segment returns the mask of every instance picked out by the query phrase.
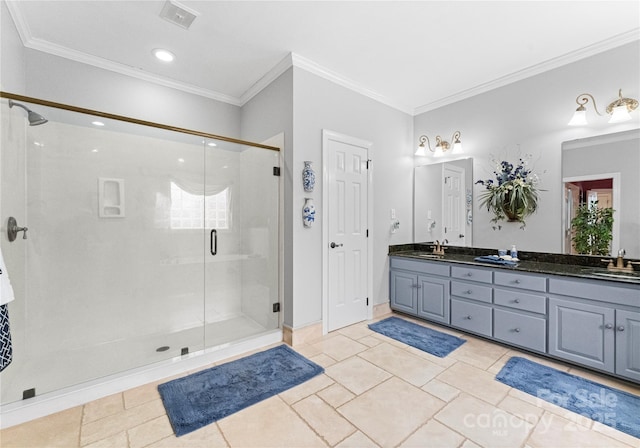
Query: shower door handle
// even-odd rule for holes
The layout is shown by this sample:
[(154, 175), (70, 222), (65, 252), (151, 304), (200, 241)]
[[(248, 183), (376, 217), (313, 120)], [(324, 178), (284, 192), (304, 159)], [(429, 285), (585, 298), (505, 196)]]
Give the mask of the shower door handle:
[(217, 231), (216, 229), (212, 229), (210, 233), (210, 252), (213, 257), (217, 254)]

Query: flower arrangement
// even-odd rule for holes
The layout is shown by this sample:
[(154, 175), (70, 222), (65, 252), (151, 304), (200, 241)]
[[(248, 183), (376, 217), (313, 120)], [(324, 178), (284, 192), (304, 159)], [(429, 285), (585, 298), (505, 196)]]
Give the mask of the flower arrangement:
[(512, 222), (520, 222), (523, 230), (526, 225), (525, 219), (536, 211), (538, 206), (538, 176), (534, 174), (527, 168), (528, 158), (520, 158), (517, 165), (504, 161), (497, 163), (494, 173), (496, 179), (479, 180), (475, 183), (484, 185), (486, 189), (480, 196), (481, 201), (480, 206), (485, 206), (493, 215), (491, 221), (495, 224), (493, 228), (501, 229), (499, 222), (505, 220)]

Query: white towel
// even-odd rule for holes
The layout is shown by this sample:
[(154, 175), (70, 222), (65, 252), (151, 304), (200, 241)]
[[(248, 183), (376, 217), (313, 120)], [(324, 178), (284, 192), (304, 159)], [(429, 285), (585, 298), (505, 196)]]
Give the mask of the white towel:
[(2, 254), (1, 247), (0, 249), (0, 306), (8, 303), (14, 299), (14, 293), (9, 278)]

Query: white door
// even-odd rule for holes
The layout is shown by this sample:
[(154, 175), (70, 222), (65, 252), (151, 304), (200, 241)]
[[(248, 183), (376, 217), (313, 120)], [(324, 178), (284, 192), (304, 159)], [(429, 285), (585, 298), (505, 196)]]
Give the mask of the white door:
[(323, 297), (325, 312), (324, 331), (332, 331), (365, 320), (368, 316), (369, 243), (368, 238), (369, 200), (369, 185), (368, 162), (371, 144), (327, 131), (323, 131), (323, 165), (324, 171), (323, 208), (325, 216), (324, 251), (324, 289)]
[(443, 230), (442, 234), (449, 244), (457, 246), (465, 246), (466, 203), (465, 200), (465, 169), (454, 165), (444, 164), (443, 167)]

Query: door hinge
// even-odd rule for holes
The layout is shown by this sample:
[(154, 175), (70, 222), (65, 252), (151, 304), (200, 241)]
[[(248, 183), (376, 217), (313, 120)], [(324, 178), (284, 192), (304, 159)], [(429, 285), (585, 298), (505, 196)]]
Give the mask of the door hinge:
[(273, 312), (275, 313), (280, 312), (280, 304), (278, 301), (277, 303), (273, 303), (272, 308)]
[(369, 303), (369, 299), (367, 296), (366, 300), (366, 304), (368, 307)]
[(280, 167), (273, 167), (273, 175), (276, 176), (280, 176)]
[(370, 165), (372, 161), (371, 159), (367, 159), (366, 164), (366, 169), (369, 169), (370, 167)]

